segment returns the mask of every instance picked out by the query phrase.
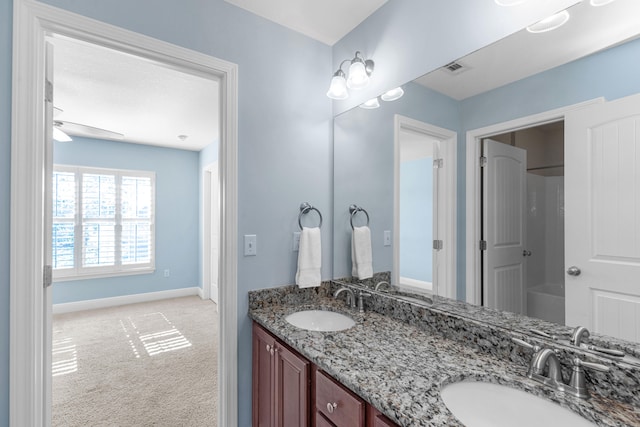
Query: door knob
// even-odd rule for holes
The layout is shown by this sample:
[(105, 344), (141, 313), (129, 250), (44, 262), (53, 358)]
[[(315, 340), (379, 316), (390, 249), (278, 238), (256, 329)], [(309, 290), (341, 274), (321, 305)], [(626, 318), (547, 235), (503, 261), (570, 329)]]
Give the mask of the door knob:
[(531, 256), (532, 254), (532, 252), (528, 250), (523, 250), (523, 256)]
[(568, 268), (567, 273), (569, 275), (574, 276), (578, 276), (581, 274), (581, 270), (577, 267), (576, 266), (572, 266)]

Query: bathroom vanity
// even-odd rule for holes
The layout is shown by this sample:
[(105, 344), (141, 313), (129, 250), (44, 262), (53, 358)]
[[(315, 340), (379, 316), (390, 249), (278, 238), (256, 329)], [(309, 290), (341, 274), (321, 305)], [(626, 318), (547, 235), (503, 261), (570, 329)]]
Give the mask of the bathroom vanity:
[[(442, 401), (441, 391), (446, 385), (467, 380), (500, 384), (535, 395), (561, 406), (598, 426), (640, 426), (640, 415), (637, 388), (638, 367), (596, 359), (612, 368), (610, 373), (589, 375), (590, 399), (572, 398), (525, 377), (532, 353), (512, 343), (512, 338), (525, 339), (535, 344), (550, 345), (545, 340), (523, 334), (513, 325), (518, 319), (511, 317), (508, 324), (497, 325), (484, 321), (493, 313), (488, 309), (479, 309), (485, 316), (462, 316), (460, 306), (436, 300), (430, 305), (405, 301), (375, 290), (365, 303), (365, 311), (361, 312), (346, 305), (344, 300), (331, 297), (340, 284), (324, 283), (319, 289), (301, 290), (293, 286), (250, 292), (249, 315), (254, 321), (253, 367), (254, 371), (253, 400), (254, 425), (275, 425), (286, 416), (296, 420), (293, 425), (337, 426), (346, 425), (389, 426), (463, 426)], [(304, 310), (326, 310), (344, 313), (355, 321), (355, 326), (341, 331), (318, 332), (298, 328), (286, 321), (286, 316)], [(565, 362), (574, 355), (559, 346), (558, 351), (564, 369), (569, 369)], [(569, 371), (563, 375), (568, 381)]]

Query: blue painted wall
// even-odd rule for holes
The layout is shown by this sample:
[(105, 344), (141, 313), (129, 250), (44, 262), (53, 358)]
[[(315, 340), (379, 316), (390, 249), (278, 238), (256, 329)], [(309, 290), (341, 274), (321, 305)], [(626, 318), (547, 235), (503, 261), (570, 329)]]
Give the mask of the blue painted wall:
[(0, 427), (9, 427), (9, 344), (10, 340), (9, 329), (9, 282), (10, 278), (9, 265), (10, 229), (10, 208), (11, 120), (11, 66), (12, 44), (12, 0), (0, 0)]
[(400, 276), (428, 282), (432, 282), (432, 276), (433, 252), (432, 248), (433, 232), (433, 157), (427, 157), (401, 163), (400, 174)]
[[(197, 152), (86, 138), (73, 137), (73, 141), (65, 143), (56, 142), (54, 146), (54, 160), (56, 164), (150, 171), (156, 172), (156, 234), (155, 272), (148, 274), (56, 282), (53, 288), (53, 300), (54, 304), (191, 287), (198, 286), (199, 229), (199, 156)], [(164, 278), (164, 269), (170, 269), (170, 277)]]

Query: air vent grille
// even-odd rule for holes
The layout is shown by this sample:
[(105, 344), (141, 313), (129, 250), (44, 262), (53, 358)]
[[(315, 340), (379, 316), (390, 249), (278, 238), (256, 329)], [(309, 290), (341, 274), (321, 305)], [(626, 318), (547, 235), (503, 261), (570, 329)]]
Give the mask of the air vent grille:
[(453, 61), (442, 67), (442, 69), (451, 74), (459, 74), (469, 69), (469, 68), (460, 63), (456, 61)]

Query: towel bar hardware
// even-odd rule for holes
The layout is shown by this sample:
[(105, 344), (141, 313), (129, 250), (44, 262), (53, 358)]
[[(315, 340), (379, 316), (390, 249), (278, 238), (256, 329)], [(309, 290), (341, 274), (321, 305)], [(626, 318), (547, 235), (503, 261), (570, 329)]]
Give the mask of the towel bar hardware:
[(303, 228), (301, 221), (302, 215), (306, 214), (311, 211), (314, 210), (318, 213), (319, 219), (319, 223), (318, 228), (322, 227), (323, 218), (321, 212), (316, 208), (307, 202), (303, 202), (300, 206), (300, 212), (298, 218), (298, 222), (300, 230), (304, 229)]
[(369, 215), (367, 211), (365, 209), (354, 204), (353, 204), (349, 206), (349, 211), (351, 215), (350, 218), (350, 224), (352, 229), (354, 229), (354, 227), (353, 220), (355, 215), (359, 212), (363, 212), (366, 216), (367, 219), (366, 226), (368, 226), (370, 221)]

